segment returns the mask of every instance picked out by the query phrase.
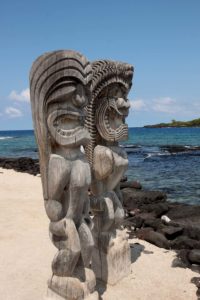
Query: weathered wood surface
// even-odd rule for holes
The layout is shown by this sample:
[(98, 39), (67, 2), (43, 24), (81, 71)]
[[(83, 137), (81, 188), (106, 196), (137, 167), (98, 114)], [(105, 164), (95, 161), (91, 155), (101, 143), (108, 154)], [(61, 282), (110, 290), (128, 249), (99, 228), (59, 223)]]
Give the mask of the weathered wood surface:
[(129, 274), (131, 262), (130, 257), (130, 249), (127, 240), (127, 235), (123, 230), (121, 224), (124, 217), (124, 211), (122, 205), (122, 196), (119, 186), (121, 180), (128, 165), (128, 160), (125, 151), (119, 147), (118, 142), (127, 139), (128, 135), (128, 127), (125, 123), (125, 118), (127, 117), (130, 105), (127, 96), (132, 83), (133, 67), (127, 64), (111, 61), (97, 61), (92, 64), (92, 70), (93, 74), (92, 81), (92, 97), (87, 107), (88, 114), (86, 120), (86, 126), (90, 132), (91, 138), (90, 142), (86, 146), (86, 153), (92, 169), (91, 198), (91, 208), (94, 215), (94, 227), (93, 232), (95, 243), (95, 247), (93, 253), (92, 266), (97, 277), (107, 283), (114, 285), (121, 279)]
[[(125, 122), (130, 106), (127, 96), (132, 83), (133, 67), (128, 64), (110, 61), (97, 61), (91, 65), (83, 55), (73, 51), (62, 50), (46, 53), (39, 57), (33, 64), (30, 75), (30, 87), (32, 111), (36, 137), (38, 145), (45, 209), (50, 221), (49, 230), (51, 239), (58, 251), (52, 262), (52, 276), (48, 283), (48, 298), (56, 299), (60, 297), (69, 300), (85, 299), (89, 297), (96, 300), (98, 296), (95, 292), (95, 276), (107, 283), (114, 284), (130, 273), (130, 250), (127, 240), (127, 236), (121, 225), (124, 217), (124, 211), (122, 205), (122, 195), (120, 191), (120, 181), (128, 165), (128, 160), (125, 151), (119, 147), (118, 142), (127, 138), (128, 134), (128, 127)], [(94, 215), (94, 227), (89, 215), (90, 208), (88, 194), (88, 187), (91, 192), (91, 208)], [(81, 145), (85, 147), (86, 156), (80, 149)]]
[(36, 137), (38, 145), (40, 162), (40, 166), (45, 206), (46, 212), (50, 220), (49, 230), (51, 239), (58, 251), (52, 262), (52, 276), (48, 283), (48, 289), (49, 299), (56, 299), (57, 296), (69, 300), (75, 300), (84, 299), (91, 294), (97, 299), (96, 293), (94, 293), (95, 285), (95, 276), (92, 270), (90, 270), (91, 254), (94, 243), (91, 231), (91, 222), (89, 214), (89, 206), (88, 191), (91, 181), (90, 167), (84, 155), (80, 150), (80, 146), (88, 143), (90, 136), (88, 131), (84, 125), (85, 114), (84, 109), (90, 99), (90, 88), (92, 71), (91, 66), (85, 57), (74, 51), (61, 50), (47, 53), (39, 57), (33, 64), (30, 74), (30, 85), (32, 112)]

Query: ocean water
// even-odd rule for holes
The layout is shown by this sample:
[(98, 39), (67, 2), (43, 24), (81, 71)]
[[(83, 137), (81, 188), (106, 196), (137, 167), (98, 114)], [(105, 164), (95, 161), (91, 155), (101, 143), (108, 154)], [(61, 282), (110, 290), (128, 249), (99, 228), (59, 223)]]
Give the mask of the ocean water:
[[(169, 201), (174, 201), (193, 204), (200, 204), (200, 150), (197, 148), (200, 147), (200, 128), (129, 128), (129, 140), (121, 144), (127, 151), (129, 159), (129, 167), (126, 173), (130, 179), (139, 180), (145, 189), (154, 189), (167, 192)], [(25, 131), (0, 131), (0, 157), (17, 157), (26, 156), (34, 158), (38, 158), (37, 147), (35, 141), (33, 130)], [(173, 152), (174, 146), (180, 146), (179, 152)]]
[(37, 148), (36, 144), (33, 130), (22, 130), (18, 131), (0, 131), (0, 157), (25, 157), (38, 158)]

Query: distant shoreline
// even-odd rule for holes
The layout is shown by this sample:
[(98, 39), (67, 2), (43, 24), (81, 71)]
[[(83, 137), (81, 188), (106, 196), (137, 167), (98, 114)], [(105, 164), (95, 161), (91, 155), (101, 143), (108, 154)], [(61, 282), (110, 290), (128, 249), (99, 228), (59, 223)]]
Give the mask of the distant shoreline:
[(182, 128), (187, 127), (200, 127), (200, 117), (199, 119), (195, 119), (190, 121), (179, 121), (173, 120), (169, 123), (161, 123), (153, 125), (145, 125), (144, 128), (179, 128), (184, 127)]
[(200, 124), (199, 126), (172, 126), (168, 125), (164, 126), (166, 125), (154, 124), (156, 125), (146, 125), (142, 127), (145, 128), (200, 128)]

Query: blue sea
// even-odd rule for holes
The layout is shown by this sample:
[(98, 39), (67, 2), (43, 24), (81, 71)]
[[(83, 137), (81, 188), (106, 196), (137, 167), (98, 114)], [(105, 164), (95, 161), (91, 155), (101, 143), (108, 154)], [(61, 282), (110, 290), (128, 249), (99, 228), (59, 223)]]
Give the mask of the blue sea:
[[(129, 158), (129, 167), (127, 173), (129, 179), (139, 180), (145, 189), (154, 189), (166, 192), (170, 201), (174, 201), (192, 204), (200, 204), (200, 150), (197, 149), (200, 144), (200, 128), (129, 128), (129, 140), (121, 145), (126, 148)], [(33, 130), (28, 130), (24, 131), (0, 131), (0, 157), (20, 157), (24, 156), (34, 158), (38, 158), (37, 147), (35, 141)], [(169, 150), (175, 146), (181, 146), (184, 151), (174, 152)]]

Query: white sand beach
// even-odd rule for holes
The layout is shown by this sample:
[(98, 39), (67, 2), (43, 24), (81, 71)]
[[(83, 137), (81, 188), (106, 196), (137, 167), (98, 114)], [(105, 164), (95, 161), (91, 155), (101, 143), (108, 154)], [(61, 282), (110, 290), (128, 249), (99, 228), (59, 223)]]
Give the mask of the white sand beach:
[[(48, 220), (43, 205), (41, 182), (40, 178), (24, 173), (18, 173), (12, 170), (0, 169), (0, 299), (5, 300), (40, 300), (44, 297), (47, 286), (46, 282), (51, 273), (51, 262), (53, 257), (57, 250), (52, 244), (48, 236)], [(101, 296), (103, 300), (167, 300), (197, 300), (195, 284), (190, 283), (191, 278), (199, 275), (189, 269), (175, 268), (172, 267), (172, 262), (175, 257), (175, 252), (158, 248), (146, 242), (139, 240), (130, 240), (134, 263), (132, 263), (132, 271), (129, 277), (125, 278), (114, 287), (107, 287)], [(140, 244), (132, 247), (136, 243)]]

